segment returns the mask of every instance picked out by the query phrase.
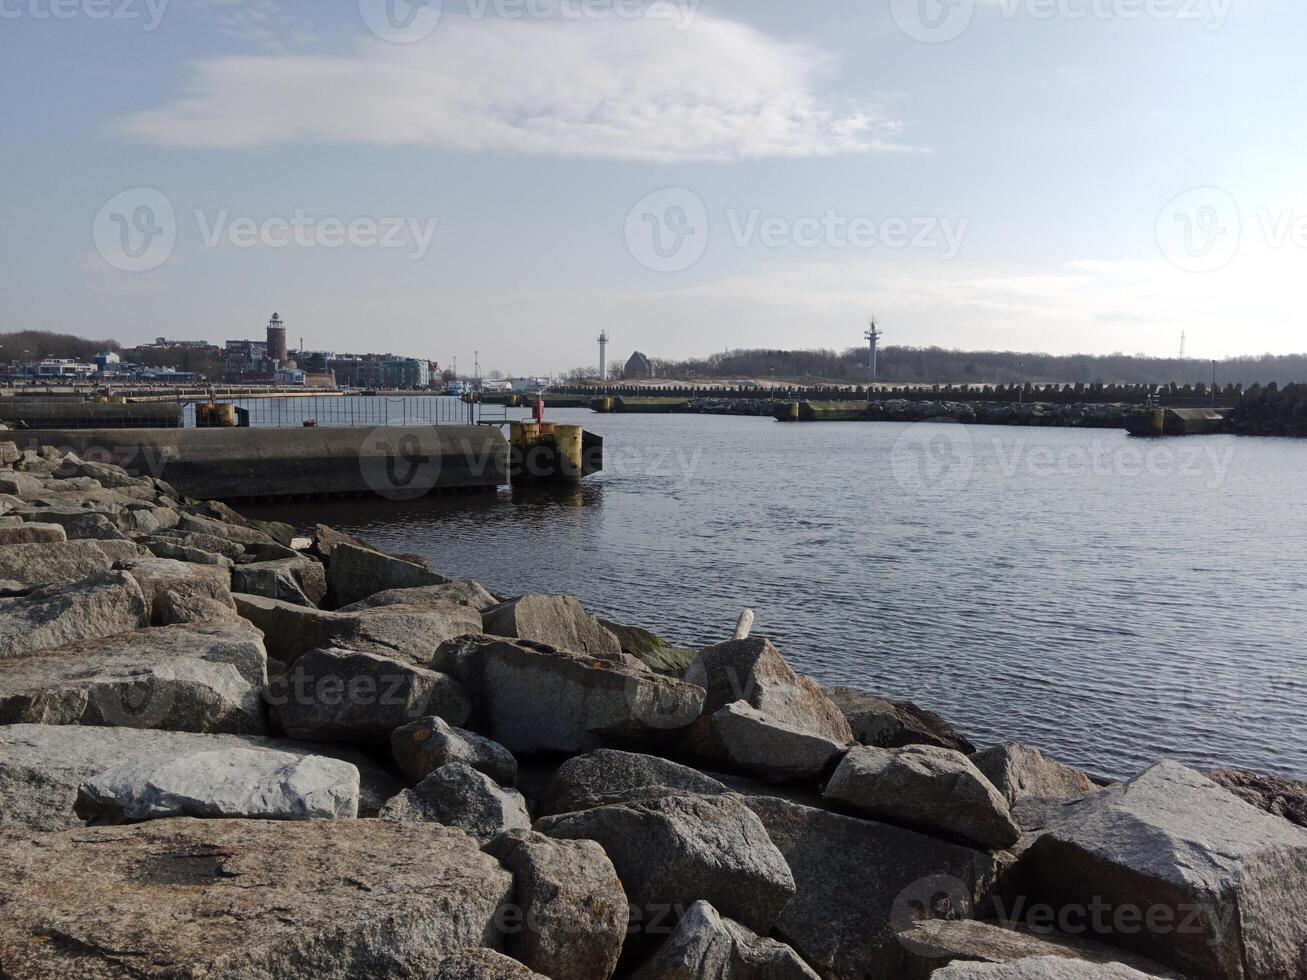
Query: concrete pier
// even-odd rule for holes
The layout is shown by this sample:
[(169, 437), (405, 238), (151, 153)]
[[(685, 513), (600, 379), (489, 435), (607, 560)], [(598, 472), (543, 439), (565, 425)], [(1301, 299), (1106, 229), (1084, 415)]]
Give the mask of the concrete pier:
[(87, 459), (113, 463), (136, 475), (157, 476), (192, 498), (224, 500), (362, 494), (407, 501), (436, 491), (496, 488), (509, 482), (509, 444), (499, 429), (492, 426), (417, 426), (366, 428), (267, 428), (34, 430), (8, 433), (21, 447), (53, 445)]

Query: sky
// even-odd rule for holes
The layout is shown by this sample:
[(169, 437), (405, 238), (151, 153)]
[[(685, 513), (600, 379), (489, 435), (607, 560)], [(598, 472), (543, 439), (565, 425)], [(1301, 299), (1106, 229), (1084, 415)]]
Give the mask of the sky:
[(1307, 8), (1300, 0), (626, 0), (300, 0), (0, 0), (0, 330), (46, 329), (134, 344), (160, 337), (216, 341), (259, 336), (274, 310), (309, 350), (394, 352), (517, 374), (551, 373), (596, 362), (599, 331), (611, 336), (610, 356), (696, 357), (735, 347), (857, 347), (873, 314), (890, 345), (1167, 355), (1208, 357), (1305, 351), (1303, 285), (1307, 262), (1307, 73), (1302, 60)]

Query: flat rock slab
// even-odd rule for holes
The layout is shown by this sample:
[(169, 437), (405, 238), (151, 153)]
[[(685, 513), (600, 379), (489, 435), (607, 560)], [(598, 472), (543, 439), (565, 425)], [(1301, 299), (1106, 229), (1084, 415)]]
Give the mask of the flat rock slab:
[(62, 525), (51, 523), (26, 523), (19, 521), (0, 527), (0, 546), (24, 544), (37, 544), (62, 543), (67, 541), (67, 534)]
[(932, 974), (932, 980), (1148, 980), (1151, 976), (1120, 964), (1094, 964), (1053, 957), (1039, 957), (1003, 964), (961, 963), (946, 967)]
[(441, 961), (463, 949), (495, 944), (494, 919), (500, 904), (511, 897), (512, 877), (461, 832), (431, 824), (394, 824), (377, 821), (283, 822), (179, 818), (125, 827), (93, 828), (7, 841), (0, 857), (0, 961), (11, 980), (52, 980), (95, 977), (177, 978), (202, 976), (208, 980), (391, 977), (435, 976)]
[(167, 626), (87, 640), (5, 661), (0, 677), (0, 724), (30, 723), (164, 729), (176, 731), (260, 734), (265, 731), (262, 701), (266, 680), (267, 660), (260, 635), (242, 623)]
[(493, 950), (482, 948), (461, 951), (442, 961), (432, 980), (550, 980), (533, 971), (518, 961)]
[(27, 828), (37, 831), (58, 831), (82, 826), (83, 821), (74, 810), (80, 786), (98, 774), (119, 765), (154, 764), (197, 753), (231, 753), (247, 750), (269, 751), (298, 758), (336, 759), (353, 767), (360, 773), (360, 815), (374, 817), (384, 803), (402, 789), (400, 782), (361, 753), (339, 747), (315, 745), (255, 736), (213, 735), (133, 729), (77, 726), (16, 725), (0, 727), (0, 829)]
[(339, 647), (372, 653), (420, 666), (427, 666), (441, 642), (481, 630), (480, 614), (471, 607), (454, 603), (412, 606), (401, 605), (377, 607), (354, 612), (336, 612), (317, 609), (260, 596), (239, 593), (234, 596), (240, 615), (263, 631), (270, 656), (289, 664), (308, 650)]
[[(1045, 824), (1016, 869), (1028, 879), (1031, 900), (1050, 904), (1055, 911), (1107, 908), (1114, 914), (1088, 917), (1091, 937), (1123, 947), (1190, 974), (1256, 980), (1307, 976), (1307, 920), (1301, 913), (1301, 896), (1307, 893), (1307, 832), (1240, 799), (1202, 775), (1176, 762), (1165, 761), (1127, 782), (1074, 801), (1051, 805), (1044, 812)], [(1158, 927), (1144, 928), (1137, 925), (1144, 914)], [(1121, 909), (1133, 910), (1134, 919), (1121, 918)]]
[(231, 571), (231, 588), (236, 592), (259, 595), (304, 606), (317, 607), (325, 599), (327, 590), (325, 574), (322, 564), (308, 557), (296, 556), (237, 565)]
[(498, 600), (483, 586), (475, 581), (469, 580), (422, 587), (391, 589), (376, 593), (366, 598), (343, 607), (339, 611), (356, 611), (384, 606), (399, 605), (421, 606), (451, 603), (468, 606), (480, 612), (497, 604)]
[[(16, 582), (31, 586), (40, 586), (77, 581), (99, 571), (111, 569), (112, 563), (102, 550), (92, 541), (55, 540), (30, 543), (10, 543), (0, 546), (0, 580)], [(59, 527), (61, 534), (64, 529), (59, 525), (35, 525), (41, 527)]]
[(126, 823), (173, 817), (276, 819), (301, 820), (352, 819), (358, 816), (360, 781), (358, 770), (351, 764), (319, 756), (306, 756), (266, 749), (226, 748), (192, 752), (165, 759), (155, 759), (120, 765), (94, 775), (80, 786), (76, 808), (79, 815), (94, 823)]
[(837, 742), (826, 736), (795, 728), (777, 721), (742, 700), (719, 709), (707, 721), (714, 740), (720, 744), (726, 760), (735, 766), (773, 782), (820, 779), (832, 769), (848, 748), (847, 743)]
[(615, 803), (623, 803), (646, 797), (685, 795), (717, 795), (729, 792), (723, 783), (692, 768), (655, 756), (608, 749), (601, 749), (567, 760), (555, 771), (548, 796), (549, 813), (554, 814), (578, 811)]
[(124, 572), (102, 571), (70, 583), (43, 587), (21, 597), (0, 599), (0, 661), (30, 653), (54, 648), (89, 638), (104, 637), (149, 626), (149, 606), (138, 584)]

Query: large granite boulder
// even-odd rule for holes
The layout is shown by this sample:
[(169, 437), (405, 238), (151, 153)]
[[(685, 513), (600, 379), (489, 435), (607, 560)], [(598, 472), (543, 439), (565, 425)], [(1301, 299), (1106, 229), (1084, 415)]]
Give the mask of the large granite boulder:
[(157, 557), (171, 559), (194, 564), (203, 564), (219, 566), (229, 569), (234, 565), (232, 559), (222, 554), (208, 551), (186, 544), (179, 538), (156, 535), (149, 535), (137, 540), (147, 551)]
[(968, 755), (976, 751), (975, 746), (935, 712), (920, 708), (911, 701), (886, 699), (849, 687), (824, 688), (825, 693), (843, 712), (851, 727), (854, 739), (862, 744), (894, 749), (913, 744), (933, 745), (954, 750)]
[(43, 587), (21, 597), (0, 599), (0, 661), (94, 637), (103, 637), (149, 626), (149, 607), (138, 584), (124, 572), (103, 571), (74, 582)]
[(595, 840), (602, 846), (615, 867), (632, 907), (633, 928), (668, 924), (667, 912), (687, 908), (700, 898), (759, 933), (766, 934), (795, 895), (795, 883), (789, 867), (756, 815), (735, 796), (673, 796), (646, 799), (542, 818), (535, 828), (550, 837)]
[(486, 948), (462, 950), (442, 961), (432, 980), (552, 980), (536, 973), (518, 961), (499, 952)]
[[(16, 543), (0, 546), (0, 580), (32, 587), (72, 582), (111, 568), (112, 563), (102, 550), (90, 541), (65, 541), (34, 543)], [(62, 534), (63, 528), (59, 525), (40, 525), (59, 527)]]
[(232, 542), (242, 545), (269, 543), (275, 543), (274, 538), (262, 531), (240, 524), (191, 513), (182, 513), (177, 526), (180, 531), (195, 534), (204, 534), (226, 539)]
[(335, 759), (353, 766), (360, 774), (359, 815), (375, 817), (384, 803), (403, 788), (398, 780), (361, 753), (340, 747), (315, 745), (253, 736), (199, 734), (135, 729), (74, 726), (14, 725), (0, 727), (0, 829), (23, 827), (38, 831), (64, 830), (83, 825), (75, 809), (80, 786), (100, 773), (116, 766), (161, 764), (173, 759), (204, 753), (222, 754), (256, 749), (303, 759)]
[(622, 654), (621, 644), (615, 635), (587, 613), (575, 597), (561, 595), (526, 595), (486, 609), (482, 615), (484, 632), (491, 635), (521, 639), (543, 644), (567, 651), (600, 656)]
[(1044, 756), (1036, 749), (1014, 742), (1007, 742), (970, 755), (971, 761), (1012, 806), (1027, 798), (1067, 798), (1081, 796), (1094, 790), (1095, 786), (1088, 776)]
[(327, 572), (327, 587), (332, 603), (338, 607), (358, 602), (380, 592), (397, 589), (406, 589), (445, 584), (450, 580), (433, 572), (423, 564), (383, 553), (374, 549), (340, 541), (331, 549)]
[(9, 660), (0, 673), (0, 724), (38, 723), (162, 729), (178, 731), (259, 734), (265, 730), (262, 703), (268, 661), (259, 635), (242, 623), (167, 626), (83, 641)]
[(1307, 828), (1307, 783), (1239, 768), (1225, 768), (1208, 773), (1209, 778), (1243, 800), (1268, 812), (1280, 816), (1301, 827)]
[(434, 822), (460, 828), (483, 843), (509, 829), (528, 829), (531, 823), (525, 799), (517, 790), (502, 787), (489, 777), (465, 764), (454, 762), (445, 765), (422, 780), (415, 788), (403, 790), (382, 808), (380, 817), (385, 820)]
[(193, 621), (188, 617), (209, 612), (213, 618), (237, 620), (237, 613), (230, 589), (230, 576), (226, 569), (218, 565), (196, 564), (156, 557), (132, 559), (119, 566), (137, 581), (149, 605), (151, 623), (157, 626)]
[(548, 795), (548, 812), (554, 814), (571, 812), (653, 796), (716, 795), (728, 792), (727, 787), (717, 780), (694, 769), (659, 757), (610, 749), (598, 749), (587, 754), (573, 757), (562, 764), (554, 774)]
[[(1017, 867), (1029, 890), (1028, 900), (1048, 904), (1060, 915), (1076, 915), (1093, 937), (1156, 960), (1193, 975), (1249, 980), (1307, 976), (1307, 920), (1300, 913), (1298, 896), (1307, 894), (1307, 832), (1242, 801), (1207, 778), (1175, 762), (1165, 761), (1127, 782), (1082, 798), (1044, 807), (1045, 824)], [(1129, 918), (1121, 918), (1121, 909), (1133, 910)], [(1107, 915), (1092, 914), (1105, 906)]]
[(231, 587), (235, 592), (257, 595), (302, 606), (316, 607), (325, 599), (327, 588), (323, 565), (312, 559), (298, 556), (236, 565), (231, 572)]
[(1046, 956), (1001, 964), (971, 963), (957, 963), (936, 971), (931, 980), (1151, 980), (1151, 976), (1124, 965), (1116, 963), (1100, 964)]
[(0, 527), (0, 556), (4, 556), (4, 546), (27, 544), (39, 544), (62, 543), (67, 541), (66, 531), (62, 525), (54, 523), (27, 523), (18, 519), (4, 518), (5, 524)]
[(496, 944), (495, 916), (512, 889), (512, 877), (461, 831), (432, 824), (403, 824), (380, 821), (203, 821), (183, 818), (119, 827), (88, 828), (29, 839), (11, 838), (0, 851), (0, 959), (10, 980), (103, 977), (165, 978), (354, 980), (363, 977), (417, 978), (436, 975), (442, 961), (464, 949)]
[(610, 660), (557, 650), (541, 644), (484, 637), (466, 637), (440, 646), (431, 667), (455, 675), (479, 704), (480, 730), (515, 753), (584, 752), (615, 742), (638, 745), (665, 740), (698, 717), (703, 702), (703, 689), (652, 672), (620, 654)]
[(517, 763), (511, 753), (500, 744), (469, 731), (452, 726), (441, 717), (429, 716), (395, 729), (390, 736), (391, 750), (399, 770), (412, 782), (419, 782), (436, 770), (452, 761), (464, 763), (506, 786), (513, 786), (517, 779)]
[(364, 651), (417, 665), (427, 665), (442, 642), (480, 629), (480, 616), (473, 608), (456, 604), (413, 606), (385, 606), (353, 612), (332, 612), (263, 597), (237, 593), (234, 597), (240, 615), (263, 631), (270, 655), (289, 664), (306, 651), (334, 646)]
[(589, 840), (557, 840), (529, 830), (509, 830), (490, 841), (484, 848), (514, 875), (513, 919), (504, 921), (507, 951), (530, 968), (555, 980), (607, 980), (613, 974), (623, 947), (629, 919), (627, 899), (613, 865), (599, 844)]
[(966, 840), (986, 848), (999, 849), (1014, 845), (1021, 835), (1005, 799), (966, 757), (954, 751), (933, 746), (915, 745), (896, 750), (859, 745), (848, 752), (822, 793), (826, 799), (852, 808), (865, 815)]
[(394, 730), (434, 714), (457, 726), (464, 723), (470, 712), (470, 704), (458, 683), (447, 675), (373, 654), (341, 649), (312, 650), (296, 659), (286, 672), (274, 678), (268, 687), (267, 700), (286, 735), (306, 741), (344, 742), (373, 746), (387, 746)]
[(478, 582), (470, 581), (453, 581), (442, 584), (422, 587), (392, 589), (376, 593), (342, 608), (344, 612), (356, 611), (384, 606), (406, 605), (411, 606), (442, 605), (450, 603), (467, 606), (479, 613), (497, 604), (498, 600)]
[(158, 758), (121, 764), (96, 774), (81, 785), (75, 811), (92, 823), (123, 823), (174, 817), (273, 819), (353, 819), (359, 814), (360, 772), (351, 764), (334, 759), (253, 748), (224, 748), (191, 752), (166, 759)]
[(637, 971), (634, 980), (768, 980), (818, 980), (818, 976), (789, 946), (774, 940), (760, 937), (736, 922), (722, 918), (708, 902), (698, 901), (686, 912), (655, 955)]
[(600, 618), (598, 623), (617, 637), (623, 652), (634, 656), (651, 669), (657, 672), (679, 677), (683, 675), (697, 655), (697, 651), (674, 646), (655, 633), (639, 627), (628, 626)]
[(838, 742), (826, 736), (788, 725), (775, 719), (741, 700), (720, 709), (711, 716), (710, 723), (714, 737), (727, 761), (733, 766), (758, 775), (771, 782), (818, 779), (829, 773), (848, 748), (847, 743)]
[(868, 977), (907, 978), (920, 969), (921, 960), (898, 939), (897, 932), (919, 917), (961, 918), (974, 916), (998, 876), (1000, 868), (989, 854), (889, 825), (830, 812), (774, 797), (744, 797), (745, 803), (756, 813), (793, 871), (797, 891), (793, 901), (784, 907), (771, 934), (794, 948), (826, 980), (864, 980)]

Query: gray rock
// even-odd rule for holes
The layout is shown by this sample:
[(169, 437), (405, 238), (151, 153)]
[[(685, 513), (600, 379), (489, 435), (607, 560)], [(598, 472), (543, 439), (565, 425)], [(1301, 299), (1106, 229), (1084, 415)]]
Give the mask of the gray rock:
[(732, 796), (676, 796), (647, 799), (543, 818), (536, 823), (536, 830), (555, 838), (596, 840), (604, 849), (616, 869), (638, 922), (650, 925), (652, 917), (667, 910), (685, 910), (701, 898), (757, 932), (766, 934), (796, 893), (794, 879), (788, 865), (757, 817), (739, 798)]
[(346, 749), (252, 736), (199, 734), (136, 729), (78, 726), (14, 725), (0, 727), (0, 830), (22, 826), (38, 831), (63, 830), (83, 825), (74, 808), (80, 785), (103, 771), (119, 765), (158, 763), (193, 754), (259, 750), (297, 757), (334, 759), (351, 765), (360, 773), (360, 816), (375, 816), (386, 801), (402, 789), (400, 782), (361, 753)]
[(236, 593), (234, 597), (240, 615), (263, 631), (270, 655), (289, 664), (308, 650), (336, 646), (368, 652), (416, 665), (427, 665), (442, 642), (480, 629), (480, 615), (470, 607), (451, 604), (440, 606), (386, 606), (354, 612), (330, 612), (258, 596)]
[(376, 551), (385, 554), (383, 550), (358, 538), (323, 524), (316, 524), (313, 540), (313, 552), (325, 561), (329, 561), (336, 546), (340, 544), (348, 544), (357, 548)]
[(862, 744), (888, 748), (896, 748), (914, 744), (934, 745), (970, 755), (977, 748), (936, 713), (919, 707), (910, 701), (885, 699), (853, 688), (835, 687), (824, 689), (826, 694), (841, 710), (849, 722), (855, 740)]
[(389, 745), (392, 731), (433, 714), (456, 726), (465, 723), (471, 707), (460, 685), (447, 675), (371, 654), (343, 649), (324, 649), (309, 652), (296, 659), (289, 669), (269, 682), (267, 700), (286, 734), (293, 738), (312, 741), (340, 741), (372, 746)]
[(182, 818), (118, 827), (100, 827), (7, 841), (0, 855), (0, 960), (11, 980), (71, 980), (92, 977), (166, 978), (203, 977), (207, 980), (411, 978), (435, 976), (441, 962), (460, 950), (495, 943), (495, 915), (511, 893), (511, 876), (461, 831), (432, 824), (402, 824), (379, 821), (291, 821), (197, 820)]
[(36, 586), (73, 582), (98, 572), (110, 569), (113, 562), (94, 544), (86, 541), (17, 543), (0, 546), (0, 579)]
[(459, 679), (480, 705), (481, 730), (513, 752), (585, 752), (613, 742), (641, 745), (665, 741), (698, 716), (704, 695), (701, 688), (655, 674), (620, 654), (614, 659), (603, 659), (555, 650), (545, 645), (483, 637), (470, 637), (442, 645), (431, 663), (434, 669), (447, 671)]
[(970, 755), (971, 761), (1005, 798), (1011, 806), (1028, 797), (1065, 798), (1081, 796), (1094, 790), (1095, 786), (1086, 774), (1069, 768), (1044, 756), (1037, 750), (1019, 743), (1007, 742)]
[(771, 935), (793, 947), (826, 980), (864, 980), (868, 977), (908, 978), (920, 969), (921, 961), (898, 939), (896, 932), (909, 926), (923, 908), (940, 917), (972, 917), (995, 882), (999, 869), (991, 855), (888, 825), (838, 814), (772, 797), (747, 797), (743, 800), (758, 816), (793, 871), (797, 891), (794, 900), (784, 908)]
[(484, 849), (514, 875), (513, 920), (505, 922), (506, 948), (518, 961), (554, 980), (607, 980), (613, 974), (623, 947), (629, 920), (626, 896), (612, 863), (598, 843), (587, 840), (558, 840), (525, 829), (507, 831), (491, 840)]
[(1307, 783), (1239, 768), (1225, 768), (1208, 773), (1209, 778), (1243, 800), (1267, 812), (1280, 816), (1301, 827), (1307, 828)]
[(1165, 977), (1184, 980), (1182, 975), (1141, 957), (1089, 940), (1056, 932), (1050, 928), (1026, 929), (1007, 928), (988, 922), (967, 920), (921, 919), (899, 933), (900, 940), (924, 960), (925, 971), (930, 971), (954, 961), (969, 961), (991, 963), (1010, 963), (1043, 957), (1051, 957), (1091, 964), (1118, 964), (1130, 967), (1150, 977)]
[(615, 803), (623, 803), (650, 796), (715, 795), (729, 792), (722, 783), (692, 768), (653, 756), (608, 749), (598, 749), (587, 754), (573, 757), (562, 764), (555, 773), (549, 791), (549, 813), (554, 814), (578, 811)]
[(233, 568), (231, 574), (232, 589), (239, 593), (258, 595), (302, 606), (317, 607), (324, 599), (327, 591), (325, 573), (320, 563), (309, 558), (295, 557), (240, 565)]
[(0, 528), (0, 546), (35, 544), (62, 543), (67, 541), (67, 535), (62, 525), (49, 523), (28, 523), (18, 521)]
[(933, 973), (933, 980), (1150, 980), (1149, 975), (1120, 964), (1095, 964), (1055, 957), (1040, 957), (1003, 964), (964, 963), (951, 965)]
[(244, 545), (219, 536), (204, 533), (175, 530), (163, 530), (153, 537), (162, 537), (177, 541), (181, 545), (224, 557), (234, 562), (245, 555)]
[(9, 494), (22, 497), (41, 492), (45, 489), (45, 482), (35, 476), (10, 470), (0, 472), (0, 493)]
[(150, 479), (141, 477), (133, 477), (122, 467), (111, 464), (82, 460), (70, 453), (66, 455), (54, 475), (61, 480), (79, 477), (92, 479), (107, 488), (144, 487), (153, 489)]
[(341, 540), (331, 550), (327, 574), (327, 587), (333, 603), (338, 607), (358, 602), (380, 592), (398, 589), (407, 589), (446, 584), (450, 580), (431, 571), (424, 565), (382, 553), (367, 547), (360, 547)]
[(208, 564), (230, 569), (233, 564), (232, 559), (222, 555), (182, 544), (179, 539), (152, 535), (140, 542), (156, 557), (178, 560), (194, 564)]
[(622, 654), (621, 644), (617, 637), (586, 612), (578, 600), (572, 596), (526, 595), (486, 609), (482, 615), (484, 633), (492, 635), (521, 639), (544, 644), (565, 651), (601, 656)]
[(354, 819), (359, 813), (360, 774), (353, 765), (333, 759), (284, 753), (263, 749), (225, 748), (119, 765), (96, 774), (80, 786), (77, 813), (92, 823), (123, 823), (171, 817), (274, 819)]
[(447, 763), (458, 762), (466, 764), (506, 786), (514, 786), (517, 779), (517, 763), (511, 753), (500, 744), (469, 731), (451, 726), (442, 717), (430, 716), (395, 729), (390, 736), (392, 753), (399, 769), (408, 780), (417, 783)]
[(846, 745), (853, 741), (851, 729), (837, 706), (826, 696), (815, 682), (794, 672), (771, 642), (760, 636), (745, 640), (728, 642), (702, 650), (685, 675), (687, 680), (704, 687), (707, 692), (704, 709), (709, 716), (730, 704), (743, 700), (775, 722), (792, 729), (820, 736), (841, 745)]
[[(1307, 920), (1299, 913), (1297, 896), (1307, 893), (1307, 832), (1246, 803), (1211, 781), (1176, 762), (1165, 761), (1125, 783), (1082, 798), (1048, 806), (1046, 824), (1019, 864), (1033, 898), (1058, 910), (1106, 907), (1114, 914), (1089, 918), (1094, 937), (1194, 975), (1255, 980), (1307, 976)], [(1121, 909), (1134, 909), (1134, 918), (1121, 919)]]
[(241, 545), (268, 543), (276, 543), (270, 535), (256, 529), (203, 516), (183, 512), (179, 519), (178, 529), (184, 532), (209, 535), (226, 539)]
[(481, 585), (474, 581), (452, 581), (444, 584), (415, 588), (392, 589), (376, 593), (364, 599), (346, 606), (341, 611), (356, 611), (384, 606), (402, 605), (415, 606), (452, 604), (468, 606), (480, 612), (497, 604), (498, 600)]
[(488, 948), (462, 950), (442, 961), (434, 976), (434, 980), (550, 980), (534, 972), (516, 960)]
[(744, 701), (739, 701), (722, 708), (711, 716), (710, 724), (715, 738), (721, 745), (727, 760), (734, 765), (774, 782), (820, 778), (830, 771), (848, 748), (848, 744), (837, 742), (828, 737), (793, 728), (773, 719)]
[(126, 540), (126, 535), (114, 520), (102, 513), (89, 512), (62, 522), (69, 540)]
[(414, 789), (405, 789), (383, 807), (380, 816), (382, 820), (405, 821), (428, 821), (461, 828), (483, 844), (506, 830), (530, 828), (530, 822), (525, 799), (514, 789), (502, 787), (489, 777), (465, 764), (456, 762), (447, 764), (426, 777)]
[(0, 598), (0, 661), (93, 637), (102, 637), (134, 630), (149, 625), (148, 606), (139, 586), (130, 576), (122, 572), (102, 571), (73, 582), (47, 586), (18, 598)]
[[(197, 615), (212, 614), (211, 619), (236, 620), (236, 608), (232, 597), (227, 570), (221, 566), (196, 564), (158, 557), (133, 559), (119, 565), (138, 582), (150, 608), (150, 622), (159, 626), (183, 622), (194, 622)], [(196, 599), (208, 600), (212, 605), (190, 601)]]
[(265, 730), (261, 700), (266, 680), (266, 655), (259, 635), (241, 623), (169, 626), (87, 640), (10, 659), (0, 673), (0, 724), (74, 724), (200, 732), (259, 734)]
[(916, 745), (896, 750), (859, 745), (850, 750), (832, 776), (823, 793), (825, 798), (851, 807), (869, 816), (967, 840), (987, 848), (1004, 848), (1016, 843), (1021, 834), (1003, 797), (964, 755), (934, 746)]
[(676, 647), (651, 631), (638, 627), (627, 626), (602, 618), (598, 622), (617, 637), (624, 652), (636, 657), (652, 670), (672, 676), (681, 677), (696, 657), (697, 651)]
[(113, 562), (127, 561), (142, 556), (135, 542), (128, 540), (97, 540), (90, 542)]
[(761, 938), (738, 923), (722, 918), (709, 903), (701, 901), (691, 906), (658, 951), (635, 975), (634, 980), (699, 980), (706, 977), (715, 980), (818, 980), (817, 976), (789, 946), (771, 939)]

